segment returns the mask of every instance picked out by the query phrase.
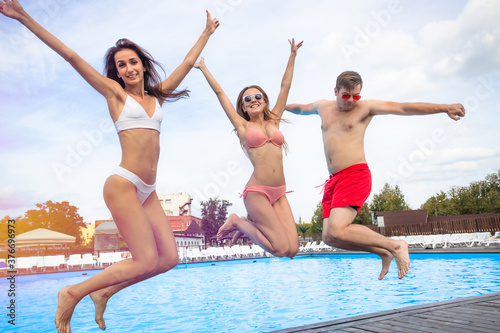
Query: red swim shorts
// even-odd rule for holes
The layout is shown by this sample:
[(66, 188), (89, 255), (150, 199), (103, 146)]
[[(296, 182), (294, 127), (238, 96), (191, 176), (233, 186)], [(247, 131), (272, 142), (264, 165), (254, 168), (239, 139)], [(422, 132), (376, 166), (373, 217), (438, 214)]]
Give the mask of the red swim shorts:
[(323, 218), (328, 218), (330, 215), (331, 208), (338, 207), (345, 207), (350, 206), (359, 211), (370, 194), (372, 185), (372, 180), (371, 173), (367, 164), (365, 163), (353, 165), (334, 174), (327, 180), (324, 186), (324, 196), (322, 201), (323, 209)]

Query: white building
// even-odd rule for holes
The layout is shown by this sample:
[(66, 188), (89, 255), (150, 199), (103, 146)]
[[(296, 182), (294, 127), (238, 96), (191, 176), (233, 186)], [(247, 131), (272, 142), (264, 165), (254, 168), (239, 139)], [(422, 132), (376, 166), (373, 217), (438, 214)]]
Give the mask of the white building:
[(172, 192), (168, 194), (158, 194), (159, 199), (162, 206), (167, 216), (180, 216), (191, 215), (191, 207), (192, 197), (187, 194), (177, 193), (173, 194)]

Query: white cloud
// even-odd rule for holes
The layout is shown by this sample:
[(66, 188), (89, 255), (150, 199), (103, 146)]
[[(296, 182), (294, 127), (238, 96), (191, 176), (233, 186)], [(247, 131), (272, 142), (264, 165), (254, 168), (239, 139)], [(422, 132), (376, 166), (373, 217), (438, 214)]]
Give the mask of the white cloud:
[(468, 148), (459, 148), (438, 150), (434, 153), (435, 157), (434, 159), (437, 164), (448, 164), (452, 163), (454, 165), (462, 161), (468, 161), (473, 160), (477, 161), (483, 159), (487, 159), (493, 157), (500, 157), (500, 148), (493, 149), (480, 147), (470, 147)]
[(440, 75), (460, 74), (467, 77), (490, 73), (492, 68), (497, 68), (500, 64), (500, 28), (498, 24), (500, 17), (500, 2), (481, 0), (472, 0), (464, 7), (464, 11), (456, 20), (438, 21), (429, 24), (422, 28), (420, 35), (423, 46), (427, 52), (430, 68)]
[(474, 161), (461, 161), (463, 162), (452, 163), (454, 164), (444, 166), (444, 170), (451, 170), (456, 171), (454, 170), (467, 171), (474, 171), (478, 170), (478, 162)]

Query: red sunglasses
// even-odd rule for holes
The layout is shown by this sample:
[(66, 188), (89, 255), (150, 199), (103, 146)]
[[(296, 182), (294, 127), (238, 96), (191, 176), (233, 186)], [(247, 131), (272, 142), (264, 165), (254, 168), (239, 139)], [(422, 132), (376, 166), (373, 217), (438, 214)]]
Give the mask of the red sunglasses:
[(353, 100), (357, 101), (360, 100), (361, 96), (362, 95), (352, 95), (343, 93), (342, 96), (341, 94), (342, 99), (346, 100), (350, 99), (351, 95), (353, 99)]

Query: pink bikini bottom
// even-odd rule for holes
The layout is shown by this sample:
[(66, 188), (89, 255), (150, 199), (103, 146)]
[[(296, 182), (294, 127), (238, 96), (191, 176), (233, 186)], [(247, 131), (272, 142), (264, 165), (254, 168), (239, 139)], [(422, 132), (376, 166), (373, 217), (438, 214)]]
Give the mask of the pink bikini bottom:
[(245, 198), (248, 192), (257, 192), (263, 194), (269, 201), (273, 206), (284, 194), (294, 192), (292, 191), (286, 191), (286, 185), (278, 186), (272, 186), (257, 185), (253, 186), (250, 186), (244, 189), (243, 193), (239, 196)]

